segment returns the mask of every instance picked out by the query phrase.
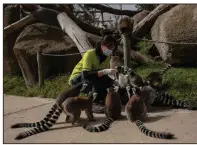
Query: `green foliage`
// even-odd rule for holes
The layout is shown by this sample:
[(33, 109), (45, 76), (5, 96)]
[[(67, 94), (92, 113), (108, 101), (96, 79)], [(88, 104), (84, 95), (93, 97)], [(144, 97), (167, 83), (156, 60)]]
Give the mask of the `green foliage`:
[[(187, 101), (188, 103), (192, 105), (197, 106), (197, 68), (173, 68), (173, 67), (165, 73), (164, 78), (164, 85), (167, 89), (168, 92), (178, 99)], [(141, 66), (136, 69), (137, 73), (139, 73), (144, 79), (150, 72), (155, 71), (160, 71), (160, 69), (164, 67), (158, 64), (153, 64), (149, 66)]]
[(140, 49), (139, 50), (140, 53), (145, 54), (147, 55), (150, 49), (152, 48), (153, 44), (152, 42), (146, 41), (140, 41), (140, 43), (139, 41), (137, 45)]
[(6, 76), (4, 76), (4, 81), (3, 79), (4, 87), (4, 93), (9, 94), (20, 95), (24, 96), (22, 95), (25, 95), (26, 87), (25, 88), (25, 83), (24, 79), (20, 78), (22, 77), (8, 75)]
[(70, 88), (69, 87), (68, 82), (68, 77), (67, 75), (63, 76), (60, 76), (60, 75), (54, 78), (49, 80), (45, 80), (45, 84), (43, 87), (39, 88), (39, 86), (35, 86), (32, 88), (26, 88), (25, 83), (23, 78), (21, 77), (11, 76), (9, 75), (4, 77), (4, 93), (12, 95), (17, 95), (30, 97), (37, 96), (51, 98), (56, 98), (58, 94), (59, 94), (66, 89)]

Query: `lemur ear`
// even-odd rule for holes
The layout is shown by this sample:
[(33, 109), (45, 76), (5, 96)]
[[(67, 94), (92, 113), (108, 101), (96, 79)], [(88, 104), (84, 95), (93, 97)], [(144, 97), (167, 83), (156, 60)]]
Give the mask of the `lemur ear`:
[(116, 92), (118, 92), (119, 88), (119, 86), (114, 86), (115, 93)]
[(97, 96), (97, 93), (93, 93), (93, 101), (92, 99), (93, 103), (96, 98)]
[[(129, 90), (130, 90), (130, 86), (126, 86), (126, 89)], [(133, 88), (132, 87), (132, 89), (133, 89)]]
[(132, 91), (134, 95), (136, 92), (136, 88), (132, 88)]
[(83, 83), (82, 87), (80, 91), (81, 92), (85, 90), (88, 84), (87, 83)]

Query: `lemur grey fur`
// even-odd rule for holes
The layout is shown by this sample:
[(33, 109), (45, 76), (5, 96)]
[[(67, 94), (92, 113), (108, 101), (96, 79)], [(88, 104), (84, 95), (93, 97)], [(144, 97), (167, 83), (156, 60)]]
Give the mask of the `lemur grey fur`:
[(146, 77), (145, 82), (147, 83), (154, 88), (159, 89), (162, 87), (163, 81), (163, 76), (167, 70), (169, 70), (171, 67), (171, 65), (169, 64), (159, 72), (152, 72)]

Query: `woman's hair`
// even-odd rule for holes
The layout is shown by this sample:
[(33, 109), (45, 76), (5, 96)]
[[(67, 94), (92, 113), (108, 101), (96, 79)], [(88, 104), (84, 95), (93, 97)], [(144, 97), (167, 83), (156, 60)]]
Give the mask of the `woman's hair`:
[(101, 43), (101, 45), (114, 45), (116, 50), (117, 46), (117, 43), (115, 39), (112, 35), (106, 35), (102, 38)]

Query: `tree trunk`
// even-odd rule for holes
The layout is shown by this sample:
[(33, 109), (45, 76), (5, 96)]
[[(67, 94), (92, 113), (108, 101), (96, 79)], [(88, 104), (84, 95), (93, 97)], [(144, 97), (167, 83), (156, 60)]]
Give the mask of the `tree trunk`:
[[(68, 6), (69, 5), (64, 5), (66, 4), (62, 5), (60, 5), (64, 7), (64, 9), (63, 9), (66, 14), (78, 25), (80, 26), (80, 28), (87, 32), (92, 33), (98, 35), (100, 35), (100, 31), (103, 29), (95, 27), (86, 23), (85, 23), (76, 17), (73, 13), (74, 12), (71, 12)], [(112, 30), (107, 30), (110, 31)]]
[(57, 18), (60, 25), (63, 31), (68, 34), (73, 41), (74, 41), (79, 50), (82, 56), (84, 53), (84, 52), (92, 48), (93, 48), (89, 41), (87, 37), (87, 33), (82, 30), (70, 17), (69, 18), (67, 14), (63, 12), (63, 13), (58, 14)]
[(16, 30), (17, 30), (34, 21), (37, 19), (31, 14), (27, 16), (16, 22), (11, 24), (4, 28), (4, 35), (6, 35), (15, 31)]
[(32, 72), (29, 66), (31, 65), (28, 64), (28, 60), (27, 58), (28, 56), (24, 53), (21, 51), (20, 53), (20, 50), (15, 50), (14, 48), (14, 52), (15, 54), (19, 65), (23, 76), (25, 81), (25, 83), (27, 87), (31, 87), (35, 85), (36, 83), (36, 81), (33, 74), (32, 73)]
[(133, 16), (138, 13), (142, 11), (135, 11), (125, 10), (121, 10), (115, 9), (108, 7), (98, 4), (86, 4), (87, 7), (95, 8), (104, 12), (107, 12), (112, 14), (121, 15)]
[[(95, 41), (99, 41), (101, 37), (97, 36), (93, 34), (90, 34), (85, 32), (70, 18), (68, 16), (66, 13), (60, 13), (57, 18), (63, 31), (68, 34), (75, 43), (81, 53), (82, 52), (87, 51), (89, 49), (93, 48), (89, 40)], [(143, 64), (148, 64), (146, 63), (152, 62), (152, 60), (138, 52), (131, 50), (131, 59)], [(119, 47), (118, 49), (118, 53), (122, 55), (123, 55), (123, 48)], [(88, 39), (89, 38), (91, 39)]]

